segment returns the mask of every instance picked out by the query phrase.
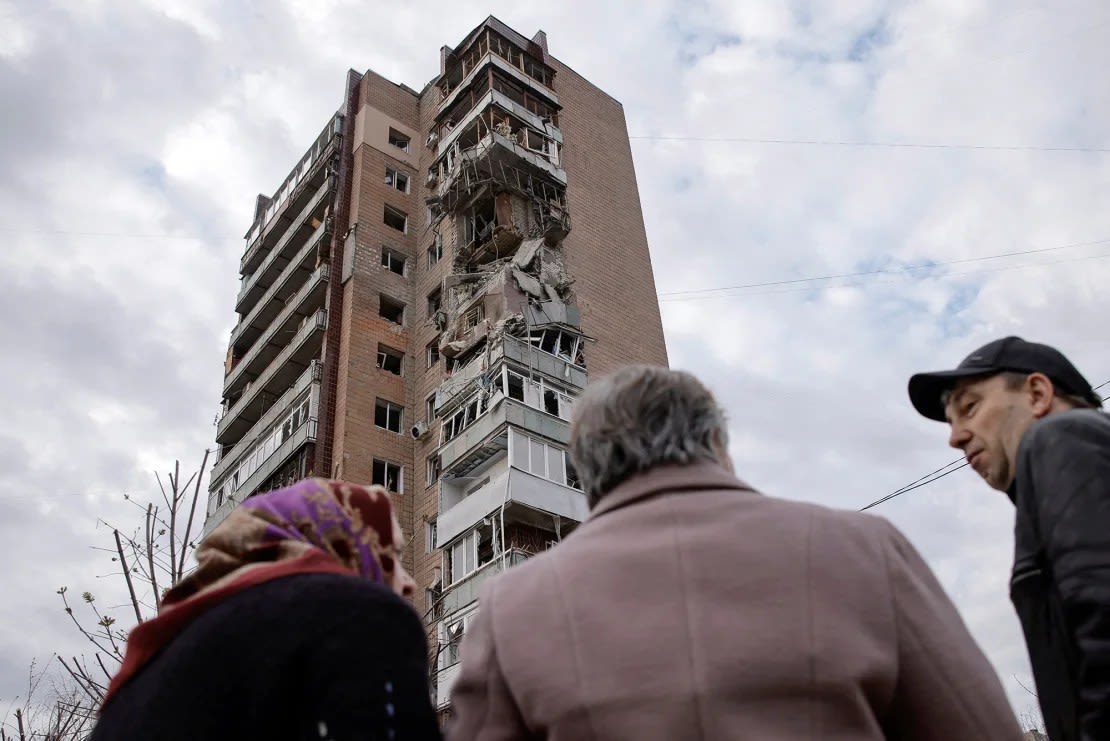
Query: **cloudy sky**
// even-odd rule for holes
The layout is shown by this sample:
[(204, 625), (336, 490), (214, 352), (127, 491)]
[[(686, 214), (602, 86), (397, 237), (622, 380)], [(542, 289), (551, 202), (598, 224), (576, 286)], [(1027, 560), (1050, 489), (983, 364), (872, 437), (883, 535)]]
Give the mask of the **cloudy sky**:
[[(193, 467), (212, 443), (244, 234), (257, 192), (273, 190), (339, 103), (347, 68), (370, 69), (419, 89), (438, 73), (438, 47), (455, 43), (491, 12), (526, 35), (545, 29), (552, 53), (623, 102), (629, 125), (672, 364), (704, 376), (731, 410), (734, 456), (743, 475), (768, 493), (856, 509), (954, 460), (942, 427), (917, 418), (905, 398), (905, 380), (913, 370), (949, 365), (989, 338), (1015, 333), (1059, 345), (1096, 385), (1110, 380), (1110, 347), (1102, 334), (1110, 308), (1110, 90), (1109, 8), (1100, 0), (955, 0), (808, 2), (697, 0), (537, 3), (150, 0), (0, 1), (0, 391), (6, 423), (0, 437), (0, 715), (19, 688), (29, 659), (82, 650), (54, 594), (56, 587), (112, 591), (111, 564), (93, 549), (109, 533), (97, 520), (133, 521), (120, 493), (155, 494), (153, 474), (179, 458)], [(1007, 597), (1012, 508), (965, 469), (875, 508), (903, 529), (935, 568), (1006, 684), (1016, 710), (1030, 706), (1028, 660)]]

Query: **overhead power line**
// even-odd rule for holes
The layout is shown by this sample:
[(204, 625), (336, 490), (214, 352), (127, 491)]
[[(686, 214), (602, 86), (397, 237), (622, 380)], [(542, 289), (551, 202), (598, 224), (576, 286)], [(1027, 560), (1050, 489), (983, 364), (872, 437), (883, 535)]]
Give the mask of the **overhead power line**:
[(660, 299), (710, 294), (738, 290), (779, 286), (839, 279), (883, 275), (898, 275), (908, 272), (934, 269), (938, 267), (1035, 254), (1110, 243), (1110, 238), (1050, 247), (1002, 253), (986, 256), (931, 263), (926, 265), (910, 266), (898, 268), (816, 276), (719, 287), (665, 292), (659, 294)]
[(116, 232), (85, 231), (69, 230), (49, 230), (0, 227), (0, 233), (13, 234), (57, 235), (70, 236), (88, 236), (145, 239), (174, 239), (199, 240), (205, 238), (198, 235), (164, 234)]
[(960, 150), (1014, 152), (1061, 152), (1110, 153), (1110, 147), (1079, 146), (1025, 145), (1001, 145), (913, 142), (856, 141), (843, 140), (736, 137), (713, 137), (658, 135), (637, 135), (628, 137), (632, 140), (711, 143), (732, 143), (837, 147), (856, 148), (887, 148), (937, 150)]
[[(910, 277), (922, 279), (928, 278), (941, 279), (970, 275), (1009, 271), (1034, 267), (1045, 267), (1067, 263), (1110, 258), (1110, 253), (1083, 257), (1040, 262), (1024, 263), (1002, 267), (950, 272), (933, 275), (914, 276), (911, 269), (891, 272), (892, 276), (904, 272)], [(711, 299), (725, 297), (742, 297), (813, 290), (812, 286), (803, 285), (798, 287), (790, 287), (773, 290), (731, 294), (727, 293), (720, 293), (709, 295), (697, 295), (660, 298), (660, 303)], [(847, 288), (857, 284), (848, 284)], [(893, 281), (880, 281), (886, 283)], [(821, 288), (830, 286), (817, 286)], [(813, 280), (824, 280), (820, 278)]]
[[(908, 492), (930, 484), (969, 465), (967, 461), (962, 458), (958, 458), (920, 478), (863, 507), (859, 511), (865, 511)], [(1110, 385), (1110, 380), (1092, 388), (1095, 392)], [(1110, 401), (1110, 395), (1100, 399), (1104, 402)], [(960, 464), (952, 468), (956, 464)]]

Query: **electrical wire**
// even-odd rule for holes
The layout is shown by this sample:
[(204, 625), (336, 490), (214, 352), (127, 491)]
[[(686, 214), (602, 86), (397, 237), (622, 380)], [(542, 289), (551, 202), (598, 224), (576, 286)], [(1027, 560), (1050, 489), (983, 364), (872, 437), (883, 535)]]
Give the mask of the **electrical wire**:
[[(865, 511), (910, 491), (923, 487), (936, 481), (969, 465), (962, 457), (954, 460), (930, 473), (859, 509), (860, 512)], [(1110, 380), (1092, 388), (1094, 392), (1110, 385)], [(1102, 402), (1110, 401), (1110, 396), (1101, 398)], [(944, 470), (958, 463), (961, 464), (950, 470)]]
[(753, 288), (759, 288), (829, 280), (889, 274), (896, 275), (911, 271), (932, 269), (938, 267), (1049, 252), (1110, 243), (1110, 237), (1098, 240), (996, 254), (986, 256), (938, 262), (927, 265), (911, 266), (895, 269), (886, 269), (781, 280), (722, 287), (663, 292), (658, 294), (660, 299), (678, 296), (698, 295)]
[[(963, 271), (957, 271), (931, 275), (915, 276), (906, 269), (901, 272), (907, 272), (906, 277), (924, 279), (928, 278), (941, 279), (970, 275), (1009, 271), (1034, 267), (1043, 267), (1067, 263), (1109, 258), (1110, 253), (1104, 254), (1043, 262), (1025, 263), (1002, 267)], [(815, 286), (805, 285), (789, 288), (781, 288), (777, 290), (759, 291), (740, 293), (720, 293), (709, 295), (669, 296), (658, 299), (662, 303), (704, 300), (717, 298), (742, 297), (806, 291), (830, 287), (849, 287), (862, 284), (858, 283), (845, 286)], [(869, 281), (866, 283), (890, 283), (895, 281)], [(899, 275), (899, 271), (892, 271), (891, 275)], [(817, 278), (811, 280), (818, 281), (826, 278)], [(795, 279), (794, 283), (806, 279)]]
[(962, 464), (931, 478), (927, 476), (917, 481), (921, 482), (908, 485), (877, 500), (863, 507), (859, 511), (865, 511), (907, 492), (923, 487), (936, 481), (969, 465), (963, 458), (955, 460), (938, 470), (939, 471), (956, 463)]
[(1110, 153), (1110, 148), (1087, 146), (998, 145), (909, 142), (856, 141), (842, 140), (767, 138), (743, 137), (710, 137), (659, 135), (633, 135), (629, 140), (716, 143), (736, 143), (782, 145), (820, 146), (858, 148), (893, 148), (943, 150), (999, 151), (1018, 152), (1068, 152), (1091, 153)]

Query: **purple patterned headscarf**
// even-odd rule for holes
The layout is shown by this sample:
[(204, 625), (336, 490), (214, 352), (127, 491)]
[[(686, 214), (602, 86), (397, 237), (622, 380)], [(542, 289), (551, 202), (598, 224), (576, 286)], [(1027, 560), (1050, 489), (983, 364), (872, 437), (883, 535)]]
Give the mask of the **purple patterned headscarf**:
[(366, 487), (337, 480), (307, 479), (289, 487), (248, 498), (199, 545), (196, 556), (199, 568), (167, 594), (165, 603), (172, 604), (226, 580), (246, 565), (299, 558), (312, 548), (321, 549), (355, 574), (375, 582), (390, 584), (395, 567), (392, 508), (388, 493), (380, 486)]

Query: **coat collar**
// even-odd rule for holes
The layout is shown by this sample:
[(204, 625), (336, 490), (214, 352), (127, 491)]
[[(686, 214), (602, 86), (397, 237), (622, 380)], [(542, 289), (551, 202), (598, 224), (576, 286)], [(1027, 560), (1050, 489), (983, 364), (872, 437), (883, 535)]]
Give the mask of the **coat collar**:
[(607, 513), (639, 501), (666, 493), (681, 491), (736, 489), (756, 493), (754, 489), (717, 463), (697, 462), (689, 465), (666, 465), (658, 466), (629, 478), (605, 494), (591, 512), (588, 519), (592, 520)]

